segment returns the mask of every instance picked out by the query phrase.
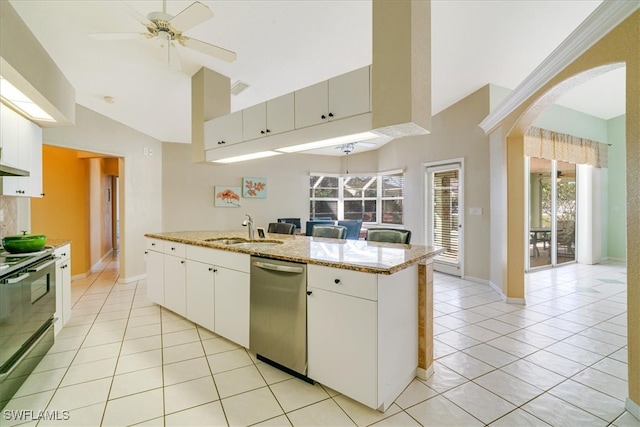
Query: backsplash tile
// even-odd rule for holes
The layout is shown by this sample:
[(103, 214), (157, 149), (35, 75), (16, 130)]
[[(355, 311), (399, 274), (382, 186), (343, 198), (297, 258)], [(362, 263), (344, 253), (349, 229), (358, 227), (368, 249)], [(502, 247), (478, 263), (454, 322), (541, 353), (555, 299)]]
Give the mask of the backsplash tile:
[(9, 235), (13, 235), (17, 234), (18, 223), (17, 218), (17, 199), (14, 197), (0, 196), (0, 210), (2, 210), (4, 214), (4, 221), (0, 221), (0, 238)]

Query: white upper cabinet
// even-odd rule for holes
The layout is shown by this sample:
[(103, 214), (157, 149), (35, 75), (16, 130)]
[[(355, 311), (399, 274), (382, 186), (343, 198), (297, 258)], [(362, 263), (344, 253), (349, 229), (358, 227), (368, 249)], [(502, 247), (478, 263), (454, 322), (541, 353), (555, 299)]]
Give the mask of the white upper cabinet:
[(1, 137), (0, 142), (0, 162), (5, 165), (30, 172), (30, 177), (2, 177), (0, 194), (10, 196), (42, 197), (42, 129), (36, 124), (23, 117), (4, 105), (0, 104)]
[(205, 145), (205, 149), (212, 149), (226, 146), (243, 141), (243, 111), (238, 111), (231, 114), (216, 118), (205, 123), (205, 133), (204, 137)]
[(293, 92), (285, 95), (251, 107), (243, 110), (243, 141), (255, 139), (290, 131), (294, 129), (294, 97)]
[(364, 67), (328, 80), (302, 89), (295, 92), (295, 125), (296, 129), (320, 124), (328, 121), (341, 119), (370, 112), (370, 67)]

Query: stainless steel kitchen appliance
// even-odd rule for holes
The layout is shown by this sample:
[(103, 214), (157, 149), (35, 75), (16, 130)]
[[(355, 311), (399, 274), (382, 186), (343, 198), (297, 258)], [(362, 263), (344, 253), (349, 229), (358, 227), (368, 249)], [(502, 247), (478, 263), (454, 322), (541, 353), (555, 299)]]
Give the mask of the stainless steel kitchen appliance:
[(51, 247), (37, 253), (19, 254), (0, 253), (0, 410), (4, 407), (53, 344), (54, 340), (53, 324), (56, 306), (55, 291), (55, 260)]
[(257, 358), (303, 379), (309, 382), (314, 382), (306, 377), (307, 371), (306, 297), (306, 264), (282, 261), (252, 256), (250, 273), (250, 350), (256, 353)]

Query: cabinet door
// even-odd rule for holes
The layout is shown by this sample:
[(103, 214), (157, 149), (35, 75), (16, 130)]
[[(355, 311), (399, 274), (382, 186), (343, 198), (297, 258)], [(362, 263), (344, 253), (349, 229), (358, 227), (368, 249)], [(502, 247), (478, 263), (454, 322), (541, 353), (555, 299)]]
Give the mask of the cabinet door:
[(362, 114), (371, 111), (370, 104), (370, 76), (369, 71), (370, 67), (365, 67), (336, 77), (329, 80), (328, 87), (328, 98), (329, 102), (328, 111), (330, 120), (335, 120)]
[(18, 136), (18, 122), (21, 117), (14, 111), (2, 104), (0, 104), (0, 125), (1, 141), (0, 162), (3, 164), (14, 167), (18, 167), (19, 159)]
[(205, 149), (217, 148), (243, 141), (243, 122), (242, 111), (237, 111), (237, 112), (214, 119), (205, 123)]
[(153, 302), (160, 305), (164, 305), (165, 298), (164, 297), (164, 255), (160, 252), (149, 250), (146, 254), (147, 286), (147, 297)]
[(266, 136), (267, 125), (266, 118), (266, 103), (261, 103), (242, 110), (243, 116), (243, 140), (252, 140)]
[(307, 298), (308, 358), (308, 376), (313, 379), (336, 390), (349, 397), (373, 408), (378, 408), (377, 395), (377, 302), (309, 287), (310, 293)]
[(218, 266), (215, 281), (215, 333), (220, 335), (234, 342), (247, 348), (249, 347), (249, 306), (250, 302), (249, 285), (249, 274), (219, 267)]
[(186, 317), (190, 320), (208, 329), (213, 332), (215, 330), (214, 325), (214, 279), (215, 267), (212, 265), (190, 260), (186, 260), (186, 281), (187, 285), (186, 294)]
[(186, 316), (186, 277), (185, 264), (186, 262), (184, 258), (167, 255), (165, 253), (164, 260), (164, 287), (165, 307), (182, 316)]
[(266, 102), (266, 123), (267, 127), (266, 132), (267, 135), (273, 135), (294, 130), (294, 119), (295, 115), (294, 108), (294, 93), (290, 93)]
[(294, 92), (295, 104), (295, 129), (302, 128), (326, 122), (328, 119), (328, 82), (324, 81)]
[(20, 168), (30, 172), (30, 176), (27, 178), (28, 182), (25, 189), (25, 195), (32, 197), (42, 197), (42, 129), (36, 124), (26, 119), (19, 122), (18, 132), (20, 141), (19, 160)]

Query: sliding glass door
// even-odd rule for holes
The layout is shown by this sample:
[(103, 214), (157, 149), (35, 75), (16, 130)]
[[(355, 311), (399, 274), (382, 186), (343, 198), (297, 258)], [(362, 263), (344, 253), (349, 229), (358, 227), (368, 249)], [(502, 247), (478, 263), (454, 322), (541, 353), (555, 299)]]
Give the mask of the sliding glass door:
[(559, 264), (575, 261), (576, 187), (576, 164), (531, 157), (529, 161), (528, 199), (529, 209), (528, 234), (529, 238), (528, 259), (528, 268), (555, 266)]

